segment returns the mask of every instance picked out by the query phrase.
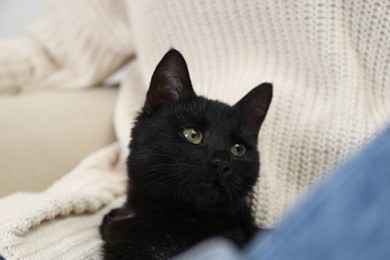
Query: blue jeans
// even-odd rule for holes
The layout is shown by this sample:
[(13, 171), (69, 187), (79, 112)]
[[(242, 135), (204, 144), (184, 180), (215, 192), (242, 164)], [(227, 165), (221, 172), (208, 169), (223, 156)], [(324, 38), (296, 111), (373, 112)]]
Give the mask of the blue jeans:
[(215, 240), (204, 243), (186, 253), (182, 258), (194, 260), (207, 259), (227, 260), (250, 259), (273, 260), (286, 259), (314, 259), (318, 260), (327, 259), (390, 259), (390, 127), (382, 135), (343, 166), (337, 170), (324, 181), (285, 218), (276, 229), (266, 234), (259, 234), (244, 251), (240, 251), (227, 241), (221, 240)]

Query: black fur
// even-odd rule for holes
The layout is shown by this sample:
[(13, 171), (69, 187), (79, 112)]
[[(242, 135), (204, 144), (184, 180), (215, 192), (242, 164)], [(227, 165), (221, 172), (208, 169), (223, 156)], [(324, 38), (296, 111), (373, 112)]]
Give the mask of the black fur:
[[(244, 245), (257, 230), (254, 224), (247, 201), (247, 196), (251, 191), (258, 177), (259, 159), (257, 148), (258, 132), (266, 114), (272, 98), (272, 84), (264, 83), (252, 90), (234, 106), (211, 100), (196, 95), (192, 87), (185, 60), (177, 50), (170, 50), (159, 63), (153, 75), (143, 110), (139, 115), (132, 131), (131, 151), (127, 161), (129, 181), (129, 188), (127, 200), (122, 208), (113, 210), (105, 216), (100, 231), (104, 241), (103, 252), (105, 259), (167, 259), (180, 253), (201, 241), (211, 237), (220, 236), (230, 239), (239, 246)], [(188, 141), (183, 134), (183, 128), (193, 127), (202, 133), (203, 139), (198, 145)], [(244, 144), (247, 150), (245, 155), (238, 157), (233, 155), (229, 149), (235, 144)]]

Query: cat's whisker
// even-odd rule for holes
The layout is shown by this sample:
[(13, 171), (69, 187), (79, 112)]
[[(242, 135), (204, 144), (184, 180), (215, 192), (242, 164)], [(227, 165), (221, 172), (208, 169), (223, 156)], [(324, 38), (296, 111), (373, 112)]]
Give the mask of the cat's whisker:
[[(180, 174), (179, 176), (176, 172), (169, 172), (171, 173), (163, 174), (162, 175), (152, 179), (150, 181), (143, 184), (143, 185), (151, 187), (153, 183), (154, 184), (155, 184), (154, 188), (155, 187), (161, 186), (173, 180), (176, 180), (180, 178)], [(148, 177), (150, 177), (149, 175)]]
[[(132, 173), (133, 176), (136, 176), (146, 174), (152, 172), (158, 171), (160, 175), (160, 173), (164, 170), (164, 167), (173, 167), (168, 170), (172, 171), (172, 169), (176, 169), (177, 171), (177, 163), (160, 163), (162, 164), (150, 165), (147, 170), (139, 171), (135, 173)], [(181, 168), (185, 169), (187, 167), (182, 167), (185, 166), (191, 166), (187, 168), (193, 167), (193, 165), (188, 164), (184, 164), (180, 163)]]

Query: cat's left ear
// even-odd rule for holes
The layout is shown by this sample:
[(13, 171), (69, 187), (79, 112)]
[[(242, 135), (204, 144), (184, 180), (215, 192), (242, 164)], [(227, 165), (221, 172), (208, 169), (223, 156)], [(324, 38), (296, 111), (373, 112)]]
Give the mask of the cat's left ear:
[(243, 117), (247, 126), (253, 131), (257, 134), (264, 120), (272, 100), (273, 92), (273, 87), (271, 83), (263, 83), (258, 86), (254, 88), (248, 93), (239, 101), (235, 105), (239, 110)]
[(147, 94), (145, 105), (144, 107), (147, 112), (152, 112), (162, 106), (187, 99), (196, 95), (193, 89), (188, 70), (185, 60), (181, 53), (174, 49), (170, 49), (164, 56), (157, 66), (152, 76), (151, 82)]

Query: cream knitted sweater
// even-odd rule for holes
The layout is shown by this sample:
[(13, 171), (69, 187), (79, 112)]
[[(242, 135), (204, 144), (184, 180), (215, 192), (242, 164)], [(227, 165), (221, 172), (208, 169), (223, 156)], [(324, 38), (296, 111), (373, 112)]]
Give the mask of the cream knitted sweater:
[(142, 103), (151, 74), (159, 59), (172, 46), (180, 50), (186, 57), (196, 92), (211, 98), (233, 103), (250, 89), (264, 81), (274, 82), (274, 99), (260, 134), (261, 175), (252, 198), (253, 210), (259, 226), (272, 226), (302, 193), (322, 176), (362, 145), (381, 129), (390, 118), (390, 32), (389, 28), (390, 6), (387, 1), (342, 1), (338, 0), (318, 1), (307, 0), (299, 1), (233, 1), (149, 0), (122, 1), (118, 0), (51, 0), (45, 13), (29, 30), (24, 38), (0, 43), (0, 92), (30, 91), (48, 88), (82, 88), (89, 87), (99, 82), (130, 60), (126, 75), (121, 85), (115, 112), (115, 126), (118, 142), (89, 156), (73, 171), (41, 193), (18, 193), (0, 200), (0, 254), (8, 259), (98, 259), (100, 242), (98, 226), (104, 213), (121, 203), (124, 197), (126, 178), (123, 162), (126, 155), (132, 117)]

